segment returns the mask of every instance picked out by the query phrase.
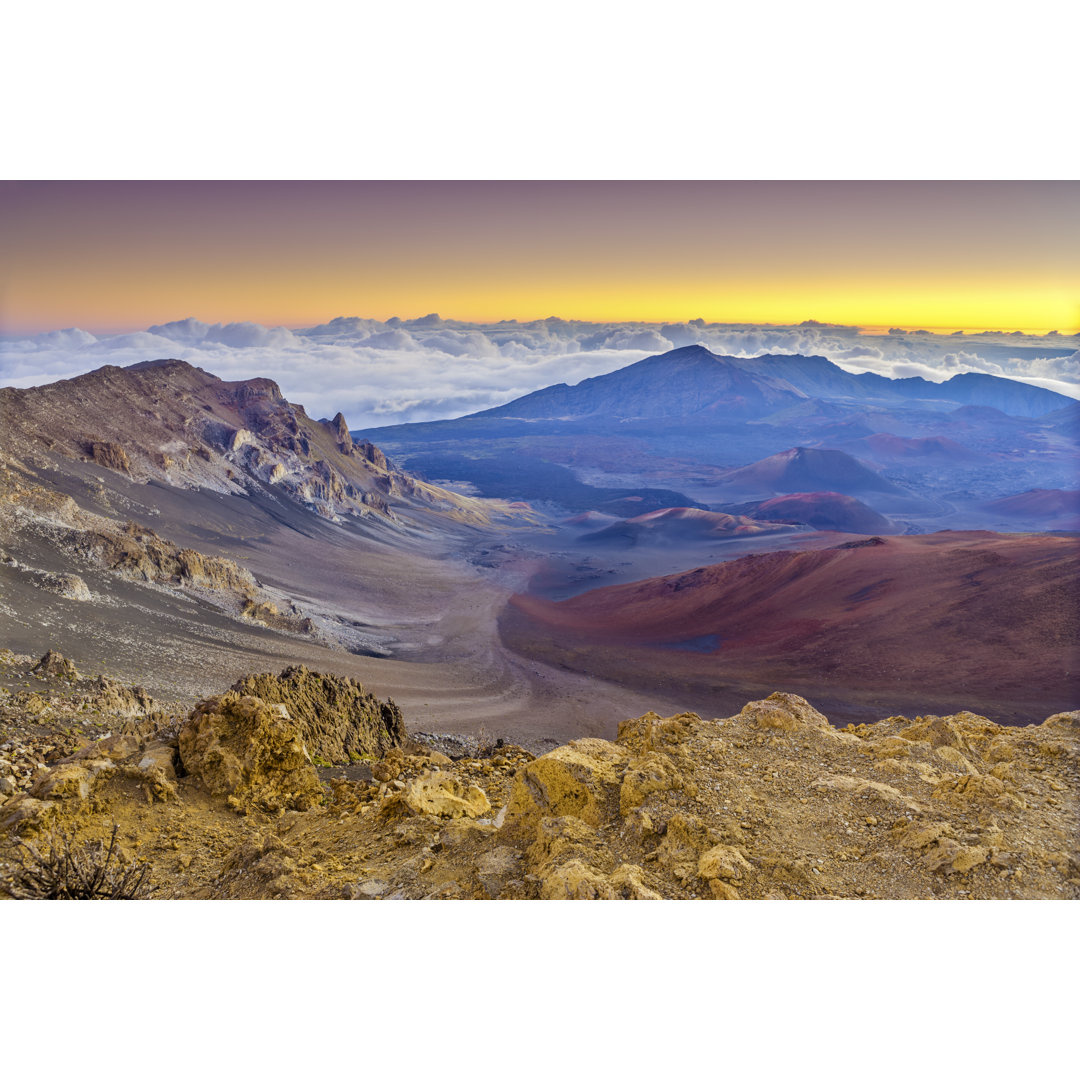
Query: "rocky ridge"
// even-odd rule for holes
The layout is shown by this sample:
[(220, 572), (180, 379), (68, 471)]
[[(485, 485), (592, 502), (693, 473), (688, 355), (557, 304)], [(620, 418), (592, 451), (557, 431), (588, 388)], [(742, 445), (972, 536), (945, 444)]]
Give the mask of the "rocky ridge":
[(392, 700), (381, 701), (353, 678), (311, 672), (302, 665), (287, 668), (276, 676), (269, 673), (244, 677), (231, 688), (234, 693), (258, 698), (272, 706), (281, 706), (295, 722), (300, 736), (315, 761), (321, 764), (352, 762), (367, 758), (379, 758), (405, 740), (406, 732), (401, 713)]
[(105, 675), (83, 677), (72, 662), (53, 650), (38, 659), (0, 648), (0, 803), (32, 787), (37, 777), (55, 763), (105, 737), (154, 730), (166, 725), (178, 714), (176, 703), (156, 701), (140, 687), (127, 686)]
[[(230, 559), (180, 547), (150, 528), (131, 521), (121, 522), (79, 507), (73, 498), (26, 479), (0, 461), (0, 543), (12, 543), (19, 534), (36, 536), (73, 565), (103, 569), (135, 582), (181, 588), (194, 593), (229, 612), (279, 630), (309, 635), (315, 632), (315, 624), (296, 605), (268, 592), (249, 572)], [(27, 577), (35, 586), (69, 599), (88, 601), (94, 597), (81, 575), (48, 571), (23, 563), (0, 549), (0, 564)]]
[(382, 451), (368, 441), (354, 441), (340, 412), (331, 420), (312, 420), (301, 406), (287, 401), (273, 381), (262, 378), (230, 383), (181, 360), (165, 359), (121, 368), (109, 365), (69, 380), (27, 389), (0, 388), (0, 453), (35, 468), (54, 468), (58, 459), (88, 462), (142, 484), (152, 481), (174, 487), (201, 488), (232, 494), (266, 493), (293, 501), (332, 521), (371, 517), (385, 523), (397, 521), (400, 510), (434, 508), (463, 521), (487, 522), (491, 512), (476, 501), (421, 482), (391, 466)]
[[(723, 719), (649, 714), (623, 722), (615, 740), (578, 739), (537, 758), (519, 748), (493, 745), (456, 760), (414, 737), (351, 769), (317, 769), (288, 705), (266, 701), (240, 689), (206, 700), (188, 715), (103, 738), (37, 770), (28, 789), (6, 797), (0, 809), (0, 878), (17, 873), (13, 835), (40, 839), (61, 830), (77, 845), (107, 838), (116, 823), (123, 859), (148, 863), (159, 895), (195, 897), (430, 898), (989, 898), (1080, 897), (1080, 833), (1076, 795), (1080, 754), (1080, 712), (1064, 713), (1027, 727), (1002, 727), (972, 713), (889, 719), (839, 730), (800, 696), (776, 692)], [(285, 672), (275, 690), (316, 712), (348, 688), (328, 684), (320, 699), (318, 676)], [(273, 677), (258, 676), (263, 686), (270, 697)]]

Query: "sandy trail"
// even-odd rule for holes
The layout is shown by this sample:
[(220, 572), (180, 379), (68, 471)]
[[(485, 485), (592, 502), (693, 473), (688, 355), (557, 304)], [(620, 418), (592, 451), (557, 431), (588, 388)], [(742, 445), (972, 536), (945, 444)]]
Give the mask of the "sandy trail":
[(536, 573), (541, 556), (524, 550), (503, 557), (496, 568), (477, 567), (466, 560), (483, 542), (452, 555), (440, 550), (434, 556), (398, 549), (357, 551), (344, 541), (340, 546), (313, 545), (285, 529), (259, 546), (246, 563), (258, 576), (293, 585), (288, 591), (303, 605), (340, 614), (378, 629), (393, 651), (393, 659), (328, 653), (321, 666), (355, 675), (379, 695), (392, 697), (403, 709), (410, 728), (475, 733), (531, 744), (588, 735), (612, 736), (621, 720), (654, 709), (676, 713), (688, 705), (665, 694), (644, 694), (511, 653), (500, 641), (497, 622), (508, 600)]

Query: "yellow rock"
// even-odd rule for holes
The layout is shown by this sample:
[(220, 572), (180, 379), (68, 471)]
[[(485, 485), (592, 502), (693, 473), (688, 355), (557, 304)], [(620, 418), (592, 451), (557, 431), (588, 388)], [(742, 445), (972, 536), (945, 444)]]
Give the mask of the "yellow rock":
[(928, 847), (943, 839), (953, 839), (953, 831), (952, 826), (944, 822), (921, 824), (917, 822), (909, 822), (897, 832), (896, 837), (901, 847), (911, 849), (920, 849)]
[(899, 732), (900, 737), (916, 742), (925, 742), (934, 747), (950, 746), (961, 751), (969, 751), (987, 743), (989, 739), (998, 735), (1000, 728), (984, 717), (967, 711), (963, 711), (954, 715), (943, 717), (932, 715), (918, 717), (909, 727)]
[(933, 785), (940, 781), (942, 775), (926, 762), (914, 760), (891, 757), (881, 761), (875, 762), (873, 766), (875, 770), (892, 776), (909, 778), (913, 776), (925, 783)]
[(992, 800), (1004, 795), (1006, 790), (1004, 781), (993, 775), (969, 775), (960, 777), (951, 776), (943, 779), (935, 786), (931, 794), (932, 798), (944, 800), (956, 804), (962, 804), (969, 801)]
[(641, 867), (633, 864), (623, 864), (610, 876), (610, 882), (619, 898), (635, 900), (657, 900), (662, 899), (660, 894), (649, 888), (643, 882), (644, 872)]
[(540, 898), (545, 900), (560, 899), (579, 900), (616, 899), (616, 894), (613, 885), (605, 876), (579, 860), (572, 860), (555, 867), (541, 875)]
[(707, 880), (719, 878), (726, 880), (739, 879), (752, 870), (740, 849), (726, 845), (718, 845), (709, 849), (700, 856), (697, 869), (699, 876)]
[(740, 896), (736, 889), (728, 883), (718, 878), (714, 878), (709, 881), (709, 885), (714, 899), (721, 900), (739, 900)]
[(1080, 711), (1072, 711), (1055, 714), (1044, 721), (1041, 727), (1047, 729), (1061, 729), (1074, 735), (1080, 734)]
[(949, 837), (941, 837), (933, 844), (928, 846), (922, 857), (923, 864), (930, 870), (941, 870), (948, 866), (950, 867), (955, 859), (959, 858), (964, 849), (956, 839)]
[(41, 799), (60, 799), (77, 798), (83, 800), (89, 798), (94, 774), (82, 764), (69, 763), (57, 766), (38, 778), (28, 793), (33, 797)]
[(962, 848), (960, 852), (952, 862), (952, 870), (959, 872), (965, 872), (987, 860), (989, 853), (989, 849), (982, 846), (967, 846)]
[(662, 719), (656, 712), (649, 712), (641, 717), (627, 720), (620, 723), (618, 728), (617, 743), (634, 753), (643, 754), (656, 749), (671, 748), (689, 735), (694, 725), (701, 723), (701, 718), (695, 713), (685, 713)]
[(506, 811), (505, 826), (511, 829), (534, 827), (542, 817), (576, 817), (592, 825), (598, 825), (606, 819), (620, 783), (619, 769), (626, 763), (627, 753), (623, 748), (605, 740), (583, 739), (574, 741), (532, 761), (516, 774)]
[(935, 756), (953, 766), (955, 771), (977, 776), (980, 772), (975, 767), (959, 750), (951, 746), (942, 746), (935, 749)]
[(282, 809), (306, 810), (317, 804), (323, 795), (318, 777), (296, 729), (262, 700), (232, 691), (199, 704), (179, 731), (179, 749), (184, 768), (199, 779), (210, 792), (225, 797), (228, 804), (239, 810), (257, 809), (271, 811)]
[(991, 742), (987, 750), (985, 756), (987, 761), (994, 763), (1012, 761), (1015, 757), (1015, 749), (1010, 740), (1004, 737), (1000, 737)]
[(700, 858), (703, 851), (715, 846), (722, 837), (696, 816), (679, 813), (669, 819), (663, 839), (656, 852), (659, 864), (667, 869), (677, 881), (682, 882), (697, 876)]
[(868, 741), (869, 749), (877, 757), (887, 759), (910, 756), (912, 748), (910, 740), (901, 738), (897, 736), (889, 736)]
[(625, 816), (642, 804), (649, 795), (656, 792), (682, 787), (680, 774), (675, 764), (669, 756), (654, 752), (650, 752), (632, 760), (623, 777), (620, 792), (620, 813)]
[(912, 810), (919, 810), (920, 806), (918, 802), (906, 796), (896, 788), (880, 782), (860, 779), (848, 776), (838, 776), (815, 780), (812, 785), (816, 789), (831, 789), (850, 793), (854, 795), (871, 795), (892, 808), (902, 808)]
[(56, 801), (45, 799), (40, 799), (24, 794), (13, 798), (0, 809), (0, 829), (15, 831), (21, 834), (31, 834), (53, 823), (59, 816), (62, 804)]
[(420, 777), (405, 786), (405, 790), (384, 802), (384, 810), (399, 802), (416, 814), (446, 818), (476, 818), (485, 816), (492, 811), (486, 792), (474, 785), (466, 786), (449, 774), (435, 773)]
[(825, 716), (812, 707), (804, 698), (789, 693), (775, 692), (766, 699), (747, 703), (738, 715), (737, 719), (749, 721), (759, 728), (794, 733), (812, 729), (836, 734)]
[(597, 829), (572, 816), (559, 818), (543, 818), (538, 824), (535, 839), (525, 851), (529, 865), (539, 873), (559, 862), (565, 862), (573, 858), (579, 858), (591, 862), (595, 853), (603, 848)]

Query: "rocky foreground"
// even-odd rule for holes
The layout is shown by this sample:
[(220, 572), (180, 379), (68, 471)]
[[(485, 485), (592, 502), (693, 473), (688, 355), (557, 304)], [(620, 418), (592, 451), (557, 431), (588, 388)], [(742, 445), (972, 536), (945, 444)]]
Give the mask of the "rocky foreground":
[(85, 679), (56, 653), (37, 661), (6, 653), (0, 659), (0, 893), (40, 896), (43, 864), (98, 865), (112, 859), (111, 880), (135, 883), (129, 894), (164, 898), (491, 899), (1076, 898), (1080, 895), (1080, 817), (1077, 806), (1080, 712), (1061, 713), (1030, 727), (1002, 727), (976, 715), (898, 717), (838, 731), (802, 697), (778, 692), (725, 719), (649, 714), (620, 724), (617, 740), (579, 739), (538, 757), (520, 748), (407, 733), (396, 705), (379, 701), (352, 680), (291, 668), (279, 675), (251, 676), (184, 715), (108, 679)]

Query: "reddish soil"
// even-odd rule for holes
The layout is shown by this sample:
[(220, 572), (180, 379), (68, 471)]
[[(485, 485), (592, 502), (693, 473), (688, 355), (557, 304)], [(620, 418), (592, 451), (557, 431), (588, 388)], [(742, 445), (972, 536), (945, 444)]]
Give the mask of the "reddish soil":
[(845, 444), (843, 449), (855, 456), (881, 462), (915, 463), (954, 462), (966, 462), (980, 460), (980, 455), (948, 437), (908, 438), (889, 433), (877, 433)]
[(665, 544), (710, 541), (735, 536), (748, 536), (792, 531), (791, 526), (770, 520), (755, 520), (748, 517), (684, 507), (671, 507), (654, 511), (611, 524), (601, 530), (587, 535), (587, 540), (601, 544), (631, 545), (642, 542)]
[(832, 491), (847, 494), (863, 492), (898, 492), (898, 488), (842, 451), (798, 447), (771, 456), (733, 471), (723, 477), (722, 486), (731, 491), (789, 493), (816, 491)]
[(847, 541), (825, 550), (760, 554), (680, 574), (592, 591), (558, 603), (516, 595), (501, 622), (505, 641), (518, 651), (622, 683), (715, 691), (722, 699), (760, 686), (799, 692), (818, 702), (842, 703), (841, 715), (895, 713), (916, 706), (920, 712), (957, 705), (1006, 722), (1029, 722), (1051, 710), (1076, 707), (1080, 594), (1080, 547), (1074, 539), (1042, 535), (945, 532), (923, 536)]
[(829, 491), (792, 494), (777, 497), (761, 503), (751, 516), (761, 521), (802, 523), (817, 529), (866, 534), (891, 534), (902, 530), (885, 517), (853, 497)]
[(995, 500), (986, 504), (986, 509), (1007, 517), (1039, 522), (1043, 527), (1074, 531), (1080, 530), (1080, 491), (1053, 489), (1035, 489), (1024, 493)]

